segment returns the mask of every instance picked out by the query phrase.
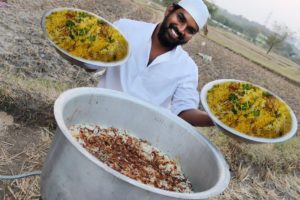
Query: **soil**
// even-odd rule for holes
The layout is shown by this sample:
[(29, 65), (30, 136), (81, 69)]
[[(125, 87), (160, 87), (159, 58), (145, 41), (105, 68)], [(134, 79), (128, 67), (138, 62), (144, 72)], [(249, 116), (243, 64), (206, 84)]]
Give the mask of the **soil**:
[[(17, 92), (21, 85), (11, 85), (13, 81), (6, 79), (6, 73), (26, 79), (43, 79), (55, 82), (62, 81), (69, 84), (73, 87), (88, 86), (96, 86), (98, 80), (92, 75), (62, 59), (45, 38), (40, 27), (40, 21), (43, 14), (46, 10), (57, 7), (76, 7), (96, 13), (110, 21), (114, 21), (120, 18), (128, 18), (156, 23), (162, 19), (163, 13), (152, 9), (143, 9), (152, 3), (143, 1), (143, 6), (132, 0), (87, 0), (83, 1), (63, 0), (48, 1), (44, 0), (37, 1), (27, 0), (1, 0), (0, 5), (0, 83), (8, 88), (12, 88), (11, 93), (18, 95), (18, 100), (26, 97), (29, 103), (17, 102), (18, 110), (8, 109), (6, 104), (0, 103), (0, 174), (13, 174), (41, 169), (54, 133), (54, 128), (46, 125), (55, 122), (52, 116), (48, 116), (49, 111), (47, 110), (47, 117), (43, 118), (44, 112), (38, 110), (42, 104), (48, 109), (53, 103), (58, 94), (40, 90), (36, 93), (31, 93), (29, 89), (27, 93)], [(228, 78), (243, 80), (252, 82), (268, 89), (285, 100), (295, 113), (298, 119), (300, 118), (300, 92), (300, 87), (282, 76), (272, 72), (238, 55), (198, 34), (191, 42), (184, 47), (199, 66), (199, 92), (204, 84), (217, 79)], [(39, 176), (24, 180), (14, 181), (0, 181), (0, 199), (39, 199)], [(240, 183), (235, 181), (223, 195), (224, 200), (232, 195), (237, 199), (249, 197), (251, 199), (267, 197), (272, 193), (274, 197), (291, 199), (295, 199), (300, 196), (296, 189), (289, 193), (282, 192), (277, 188), (275, 196), (272, 187), (261, 193), (252, 194), (248, 197), (246, 192), (253, 189), (247, 189), (253, 182), (244, 188), (240, 188)], [(211, 61), (205, 61), (198, 53), (206, 54), (213, 57)], [(40, 112), (29, 124), (31, 111)], [(30, 102), (32, 94), (37, 104)], [(48, 103), (45, 99), (52, 100)], [(260, 186), (261, 182), (256, 182)]]

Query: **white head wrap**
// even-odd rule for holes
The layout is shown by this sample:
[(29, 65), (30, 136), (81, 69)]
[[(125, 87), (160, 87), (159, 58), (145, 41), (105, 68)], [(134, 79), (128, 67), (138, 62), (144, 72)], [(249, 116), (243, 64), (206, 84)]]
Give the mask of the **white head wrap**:
[(205, 24), (210, 16), (207, 7), (203, 2), (202, 0), (182, 0), (177, 4), (183, 8), (193, 17), (197, 24), (200, 30)]

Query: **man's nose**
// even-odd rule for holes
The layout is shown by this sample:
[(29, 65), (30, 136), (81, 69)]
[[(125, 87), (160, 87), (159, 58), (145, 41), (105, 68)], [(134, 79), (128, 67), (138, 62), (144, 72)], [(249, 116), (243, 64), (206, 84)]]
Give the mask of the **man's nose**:
[(182, 24), (178, 26), (177, 27), (179, 31), (182, 35), (184, 34), (187, 26), (186, 24)]

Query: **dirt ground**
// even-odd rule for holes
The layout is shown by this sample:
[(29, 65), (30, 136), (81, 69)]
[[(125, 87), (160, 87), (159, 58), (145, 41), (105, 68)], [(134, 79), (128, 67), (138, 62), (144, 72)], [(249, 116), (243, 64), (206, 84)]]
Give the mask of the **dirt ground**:
[[(162, 13), (146, 7), (151, 5), (147, 1), (143, 1), (143, 6), (132, 0), (88, 0), (84, 1), (76, 0), (33, 1), (27, 0), (1, 0), (0, 5), (0, 131), (0, 174), (14, 174), (41, 169), (54, 133), (55, 123), (52, 114), (53, 103), (61, 91), (69, 88), (83, 86), (95, 86), (99, 78), (86, 72), (80, 68), (72, 65), (60, 57), (45, 39), (40, 26), (40, 20), (45, 10), (57, 7), (74, 7), (84, 9), (95, 13), (111, 21), (124, 17), (157, 23), (161, 19)], [(199, 90), (209, 81), (222, 78), (230, 78), (244, 80), (263, 86), (276, 94), (286, 101), (294, 111), (298, 119), (300, 119), (300, 86), (275, 73), (263, 68), (232, 52), (198, 34), (189, 44), (184, 47), (199, 66)], [(291, 161), (292, 165), (285, 173), (276, 174), (272, 171), (266, 171), (262, 176), (249, 166), (245, 165), (241, 161), (247, 162), (240, 152), (245, 151), (243, 146), (230, 139), (220, 135), (216, 128), (201, 129), (222, 151), (232, 170), (232, 180), (228, 188), (217, 199), (300, 199), (300, 190), (299, 165), (296, 160), (300, 158), (299, 151), (297, 151)], [(0, 181), (0, 199), (40, 199), (39, 182), (39, 177), (34, 177), (10, 181)], [(208, 62), (202, 59), (197, 53), (202, 53), (212, 56), (212, 61)], [(264, 151), (274, 146), (258, 146), (258, 150)], [(265, 170), (272, 169), (272, 160)], [(277, 159), (284, 164), (285, 160), (281, 157)], [(222, 146), (223, 139), (228, 142)], [(296, 139), (300, 135), (299, 130)], [(294, 146), (293, 140), (290, 146)], [(253, 146), (247, 146), (250, 150)]]

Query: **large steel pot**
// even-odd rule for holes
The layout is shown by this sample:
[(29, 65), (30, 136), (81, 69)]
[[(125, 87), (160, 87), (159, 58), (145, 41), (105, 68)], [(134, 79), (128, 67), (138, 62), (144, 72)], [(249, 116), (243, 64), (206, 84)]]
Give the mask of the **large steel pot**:
[[(187, 123), (164, 109), (153, 106), (122, 93), (110, 90), (95, 88), (77, 88), (64, 92), (56, 101), (54, 107), (55, 118), (58, 126), (55, 138), (42, 171), (41, 182), (42, 199), (47, 200), (57, 199), (84, 200), (97, 200), (101, 199), (108, 200), (145, 200), (190, 199), (203, 199), (217, 195), (223, 191), (228, 185), (230, 178), (228, 166), (220, 152), (203, 136)], [(123, 175), (109, 167), (91, 155), (78, 143), (73, 139), (68, 130), (68, 126), (77, 123), (95, 123), (125, 129), (134, 133), (137, 137), (147, 140), (171, 157), (177, 159), (181, 165), (185, 174), (193, 184), (194, 194), (172, 192), (159, 189), (138, 182)]]

